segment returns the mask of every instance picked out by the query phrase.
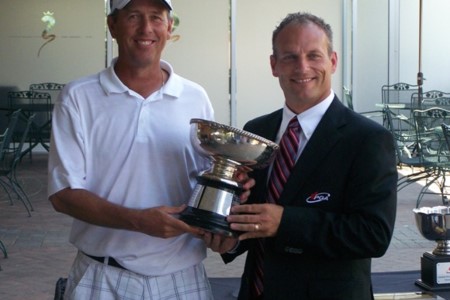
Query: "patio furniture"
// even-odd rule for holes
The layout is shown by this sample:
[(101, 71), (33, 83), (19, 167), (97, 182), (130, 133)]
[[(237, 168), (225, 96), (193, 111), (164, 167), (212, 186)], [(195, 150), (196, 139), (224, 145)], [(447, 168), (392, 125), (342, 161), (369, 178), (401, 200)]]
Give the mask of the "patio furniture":
[[(14, 132), (16, 130), (16, 126), (18, 122), (20, 113), (20, 110), (18, 110), (13, 112), (10, 116), (8, 126), (5, 131), (3, 135), (0, 136), (0, 161), (2, 161), (5, 154), (8, 147), (15, 147), (15, 144), (11, 143)], [(12, 198), (6, 186), (1, 184), (1, 181), (0, 184), (1, 185), (8, 196), (10, 201), (11, 205), (13, 204)]]
[(14, 145), (14, 141), (10, 141), (9, 143), (2, 143), (3, 147), (0, 149), (0, 153), (2, 153), (0, 161), (0, 184), (7, 193), (12, 204), (11, 190), (23, 204), (26, 209), (29, 217), (31, 215), (30, 211), (33, 211), (33, 207), (27, 195), (21, 185), (16, 175), (16, 168), (22, 156), (22, 150), (32, 124), (33, 124), (34, 114), (29, 116), (26, 122), (25, 128), (22, 133), (22, 136), (18, 145), (19, 146)]
[(397, 164), (399, 168), (407, 167), (411, 168), (412, 173), (404, 176), (399, 176), (397, 184), (397, 191), (399, 191), (411, 184), (428, 177), (434, 172), (432, 168), (431, 163), (421, 160), (417, 153), (417, 139), (416, 132), (413, 120), (408, 119), (403, 115), (396, 114), (390, 109), (386, 108), (384, 112), (387, 122), (387, 127), (390, 131), (394, 139), (394, 143), (397, 160)]
[[(2, 251), (4, 258), (7, 258), (8, 256), (6, 248), (3, 242), (0, 240), (0, 250)], [(1, 266), (0, 269), (1, 271)]]
[(419, 92), (416, 92), (411, 95), (411, 107), (415, 107), (418, 109), (424, 109), (434, 107), (440, 107), (448, 109), (450, 108), (450, 93), (445, 92), (437, 90), (433, 90), (422, 93), (421, 98)]
[[(29, 152), (31, 157), (31, 152), (37, 145), (42, 145), (45, 150), (49, 151), (49, 146), (51, 130), (51, 115), (53, 107), (50, 94), (43, 92), (27, 91), (8, 92), (9, 105), (11, 110), (21, 109), (22, 114), (22, 119), (28, 119), (29, 115), (35, 114), (34, 120), (31, 126), (28, 139), (29, 147), (25, 149), (23, 155)], [(20, 129), (14, 133), (14, 141), (20, 140), (24, 129), (23, 125)]]
[[(2, 147), (5, 145), (9, 145), (12, 139), (14, 131), (16, 130), (16, 126), (18, 122), (19, 116), (21, 112), (20, 110), (16, 110), (9, 116), (9, 120), (8, 125), (3, 135), (2, 136), (0, 144), (0, 149), (1, 149), (5, 149)], [(3, 156), (3, 152), (0, 150), (0, 160), (1, 160)]]
[(417, 153), (421, 162), (427, 165), (428, 173), (425, 184), (421, 189), (417, 199), (416, 206), (418, 208), (425, 194), (437, 194), (430, 190), (430, 186), (434, 184), (439, 188), (443, 205), (448, 205), (448, 196), (446, 180), (447, 174), (450, 170), (450, 152), (446, 142), (442, 128), (442, 123), (450, 123), (450, 110), (434, 107), (423, 110), (415, 110), (413, 111), (417, 140)]
[(390, 85), (382, 85), (382, 103), (387, 104), (398, 104), (400, 103), (410, 105), (411, 97), (412, 94), (418, 92), (418, 85), (409, 84), (409, 83), (400, 82)]
[[(399, 115), (403, 114), (405, 118), (410, 119), (412, 118), (411, 109), (411, 95), (419, 91), (419, 87), (420, 86), (402, 82), (382, 86), (382, 103), (390, 105), (389, 107), (395, 114)], [(385, 120), (385, 126), (387, 121)], [(398, 105), (397, 107), (394, 105)]]
[[(5, 139), (8, 134), (9, 130), (7, 127), (4, 133), (0, 135), (0, 149), (3, 149), (5, 143)], [(7, 258), (7, 253), (6, 248), (1, 240), (0, 241), (0, 249), (3, 253), (4, 257)], [(0, 157), (2, 153), (0, 151)], [(1, 271), (1, 267), (0, 265), (0, 269)]]
[(50, 94), (51, 98), (51, 103), (54, 104), (58, 97), (61, 90), (64, 88), (65, 84), (58, 83), (52, 82), (47, 82), (43, 83), (38, 83), (30, 84), (29, 89), (30, 91), (43, 92)]

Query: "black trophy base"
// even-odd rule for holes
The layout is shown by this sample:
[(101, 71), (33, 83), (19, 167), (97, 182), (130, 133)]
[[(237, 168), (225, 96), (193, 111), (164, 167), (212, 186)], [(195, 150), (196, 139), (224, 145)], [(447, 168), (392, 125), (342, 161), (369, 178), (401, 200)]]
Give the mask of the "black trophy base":
[(231, 230), (225, 216), (209, 211), (204, 210), (188, 206), (180, 215), (179, 219), (192, 226), (198, 227), (210, 232), (230, 237), (236, 237), (238, 236), (237, 232)]
[(431, 291), (435, 291), (450, 290), (450, 256), (442, 255), (435, 255), (429, 252), (425, 252), (421, 258), (421, 279), (416, 280), (415, 284), (427, 290)]

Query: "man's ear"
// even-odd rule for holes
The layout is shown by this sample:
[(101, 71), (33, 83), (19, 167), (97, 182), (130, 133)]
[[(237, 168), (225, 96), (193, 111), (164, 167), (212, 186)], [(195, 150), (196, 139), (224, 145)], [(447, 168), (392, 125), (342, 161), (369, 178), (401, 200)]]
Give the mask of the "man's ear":
[(174, 20), (173, 18), (169, 18), (168, 22), (167, 35), (167, 40), (170, 40), (172, 35), (173, 26), (174, 24)]
[(109, 15), (107, 18), (107, 24), (109, 29), (110, 35), (111, 33), (112, 38), (115, 38), (115, 22), (114, 17)]
[(337, 67), (338, 59), (337, 54), (334, 50), (331, 55), (332, 71), (333, 75), (335, 72)]
[(271, 55), (270, 56), (270, 62), (272, 73), (274, 77), (278, 77), (279, 74), (278, 73), (276, 70), (276, 58), (273, 54)]

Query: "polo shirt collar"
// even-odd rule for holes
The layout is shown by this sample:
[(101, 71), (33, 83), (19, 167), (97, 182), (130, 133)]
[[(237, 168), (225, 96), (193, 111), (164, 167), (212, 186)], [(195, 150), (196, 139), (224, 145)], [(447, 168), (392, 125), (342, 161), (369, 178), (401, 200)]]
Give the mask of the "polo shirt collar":
[[(100, 84), (102, 88), (107, 95), (124, 93), (128, 92), (130, 94), (137, 94), (130, 89), (119, 79), (114, 70), (114, 66), (117, 61), (116, 57), (112, 62), (110, 66), (102, 71), (99, 75)], [(161, 68), (168, 72), (169, 76), (168, 80), (166, 82), (162, 88), (162, 93), (174, 99), (177, 99), (181, 93), (183, 85), (180, 77), (173, 72), (173, 67), (167, 62), (161, 59), (160, 64)]]

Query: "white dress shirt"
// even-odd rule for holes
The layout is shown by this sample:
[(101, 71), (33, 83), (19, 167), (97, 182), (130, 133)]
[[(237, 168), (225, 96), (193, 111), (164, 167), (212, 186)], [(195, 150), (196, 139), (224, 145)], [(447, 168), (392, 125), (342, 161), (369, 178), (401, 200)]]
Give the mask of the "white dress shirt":
[[(329, 96), (322, 101), (316, 105), (301, 113), (297, 115), (298, 120), (302, 130), (301, 129), (299, 140), (299, 147), (297, 155), (297, 159), (299, 157), (323, 116), (331, 104), (334, 98), (335, 94), (332, 89)], [(287, 127), (289, 122), (296, 114), (289, 109), (285, 103), (283, 110), (283, 115), (282, 120), (275, 142), (279, 143)]]

